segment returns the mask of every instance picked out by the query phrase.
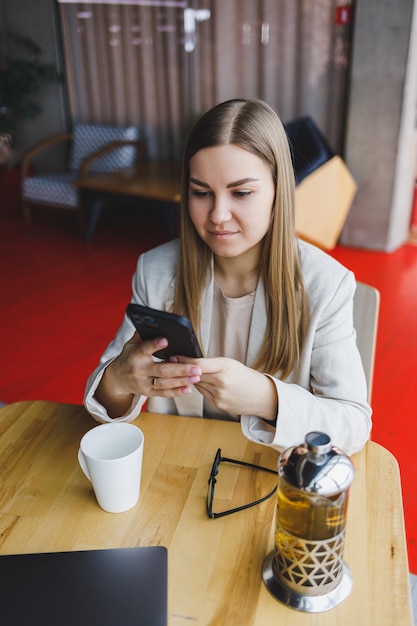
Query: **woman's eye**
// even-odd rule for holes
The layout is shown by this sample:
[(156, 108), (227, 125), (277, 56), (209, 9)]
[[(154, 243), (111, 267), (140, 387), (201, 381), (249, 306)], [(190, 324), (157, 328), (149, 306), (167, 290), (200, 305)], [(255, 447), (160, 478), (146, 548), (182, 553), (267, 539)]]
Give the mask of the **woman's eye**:
[(237, 190), (233, 192), (236, 197), (239, 198), (245, 198), (252, 194), (252, 191), (250, 190)]
[(197, 198), (205, 198), (209, 196), (210, 194), (210, 192), (206, 190), (192, 189), (191, 190), (191, 195)]

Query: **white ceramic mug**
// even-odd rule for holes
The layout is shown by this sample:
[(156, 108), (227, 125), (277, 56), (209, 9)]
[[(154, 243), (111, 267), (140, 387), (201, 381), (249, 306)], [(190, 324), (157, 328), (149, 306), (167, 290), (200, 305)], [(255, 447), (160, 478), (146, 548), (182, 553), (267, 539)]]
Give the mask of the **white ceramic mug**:
[(112, 513), (123, 512), (133, 507), (139, 501), (144, 440), (144, 436), (141, 430), (132, 424), (121, 422), (103, 424), (93, 428), (85, 434), (81, 440), (78, 458), (81, 467), (87, 477), (91, 482), (99, 505), (104, 510)]

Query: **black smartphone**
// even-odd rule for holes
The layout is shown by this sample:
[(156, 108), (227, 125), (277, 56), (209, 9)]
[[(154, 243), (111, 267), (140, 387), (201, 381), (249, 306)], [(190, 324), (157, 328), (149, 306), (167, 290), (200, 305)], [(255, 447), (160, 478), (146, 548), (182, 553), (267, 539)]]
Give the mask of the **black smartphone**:
[(203, 355), (190, 322), (187, 318), (171, 313), (161, 311), (133, 303), (130, 303), (127, 307), (126, 312), (134, 325), (138, 333), (143, 341), (160, 337), (165, 337), (168, 341), (168, 346), (154, 353), (154, 356), (167, 360), (171, 356), (203, 357)]

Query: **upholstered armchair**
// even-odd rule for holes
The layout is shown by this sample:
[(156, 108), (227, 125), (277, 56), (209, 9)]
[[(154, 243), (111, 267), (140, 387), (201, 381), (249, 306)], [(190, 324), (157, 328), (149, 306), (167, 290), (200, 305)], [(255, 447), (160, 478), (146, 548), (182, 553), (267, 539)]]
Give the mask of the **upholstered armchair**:
[[(133, 167), (142, 155), (143, 151), (143, 145), (139, 140), (139, 130), (132, 126), (126, 127), (92, 124), (76, 124), (72, 133), (64, 133), (51, 138), (39, 144), (27, 152), (22, 161), (21, 174), (22, 200), (22, 208), (25, 221), (29, 225), (32, 220), (32, 207), (36, 205), (72, 210), (78, 213), (81, 231), (84, 227), (82, 208), (80, 204), (76, 181), (84, 177), (116, 170)], [(61, 142), (70, 142), (70, 150), (69, 169), (64, 172), (49, 174), (30, 175), (32, 161), (35, 156)]]

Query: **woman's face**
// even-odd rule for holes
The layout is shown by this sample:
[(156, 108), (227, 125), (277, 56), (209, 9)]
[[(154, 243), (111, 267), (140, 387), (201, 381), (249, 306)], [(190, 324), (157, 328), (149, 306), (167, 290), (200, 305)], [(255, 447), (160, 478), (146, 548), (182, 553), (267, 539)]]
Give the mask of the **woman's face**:
[(234, 258), (259, 248), (261, 242), (271, 225), (272, 209), (275, 197), (275, 187), (271, 170), (263, 160), (245, 149), (230, 144), (201, 149), (190, 160), (189, 195), (188, 199), (190, 217), (201, 239), (206, 243), (216, 256), (227, 258)]

